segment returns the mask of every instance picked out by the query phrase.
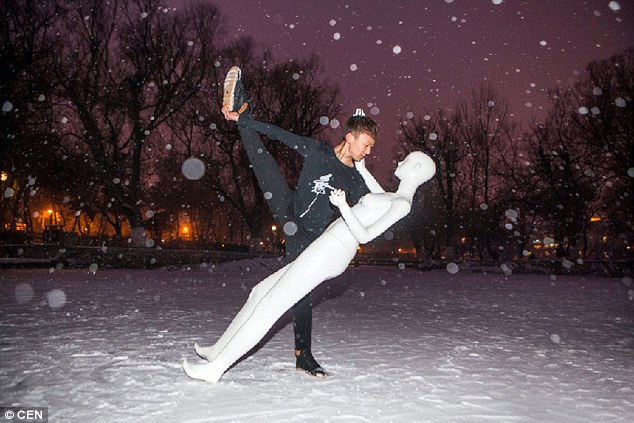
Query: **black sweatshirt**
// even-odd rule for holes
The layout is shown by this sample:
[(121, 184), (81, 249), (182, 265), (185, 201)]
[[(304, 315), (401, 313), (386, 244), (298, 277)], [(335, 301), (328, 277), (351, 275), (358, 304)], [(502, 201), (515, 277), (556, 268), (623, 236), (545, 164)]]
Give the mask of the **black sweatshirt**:
[(333, 148), (317, 140), (307, 137), (297, 135), (273, 125), (257, 122), (242, 114), (238, 121), (238, 125), (265, 135), (271, 139), (280, 141), (304, 157), (304, 161), (292, 201), (292, 213), (296, 223), (315, 237), (321, 234), (332, 220), (336, 207), (330, 204), (329, 195), (333, 187), (345, 191), (348, 202), (352, 207), (368, 191), (363, 178), (355, 168), (347, 166), (338, 159)]

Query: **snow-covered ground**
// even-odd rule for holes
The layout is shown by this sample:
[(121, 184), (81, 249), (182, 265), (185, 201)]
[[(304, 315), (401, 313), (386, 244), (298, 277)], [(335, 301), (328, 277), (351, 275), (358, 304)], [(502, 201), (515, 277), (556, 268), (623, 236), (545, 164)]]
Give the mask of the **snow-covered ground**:
[(446, 272), (391, 268), (350, 268), (344, 275), (321, 286), (315, 296), (314, 325), (314, 353), (332, 376), (318, 381), (294, 370), (291, 320), (287, 314), (259, 349), (229, 370), (217, 385), (188, 379), (180, 367), (183, 358), (198, 362), (193, 350), (194, 342), (209, 344), (219, 336), (245, 300), (251, 286), (280, 265), (275, 259), (237, 261), (215, 266), (154, 270), (103, 270), (29, 269), (0, 271), (0, 406), (46, 406), (50, 422), (284, 422), (288, 421), (371, 422), (627, 422), (634, 418), (634, 305), (628, 296), (627, 280), (591, 277), (508, 275), (501, 273)]

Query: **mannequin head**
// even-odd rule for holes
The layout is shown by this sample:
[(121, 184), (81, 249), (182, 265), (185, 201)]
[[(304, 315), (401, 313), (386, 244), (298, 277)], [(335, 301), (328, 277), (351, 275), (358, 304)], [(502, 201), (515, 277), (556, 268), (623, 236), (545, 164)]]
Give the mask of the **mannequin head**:
[(402, 182), (409, 182), (413, 184), (417, 187), (431, 179), (434, 175), (436, 171), (436, 167), (434, 161), (427, 155), (419, 151), (414, 151), (407, 155), (405, 159), (399, 163), (394, 173)]

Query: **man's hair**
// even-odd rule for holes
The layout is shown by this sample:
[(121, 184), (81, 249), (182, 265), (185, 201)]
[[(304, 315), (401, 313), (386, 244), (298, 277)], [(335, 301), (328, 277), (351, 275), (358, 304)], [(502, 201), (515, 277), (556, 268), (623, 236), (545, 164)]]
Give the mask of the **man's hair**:
[(376, 123), (370, 118), (366, 116), (351, 116), (348, 120), (344, 128), (344, 136), (349, 133), (353, 133), (355, 135), (362, 133), (365, 133), (370, 136), (376, 141), (378, 137), (378, 127)]

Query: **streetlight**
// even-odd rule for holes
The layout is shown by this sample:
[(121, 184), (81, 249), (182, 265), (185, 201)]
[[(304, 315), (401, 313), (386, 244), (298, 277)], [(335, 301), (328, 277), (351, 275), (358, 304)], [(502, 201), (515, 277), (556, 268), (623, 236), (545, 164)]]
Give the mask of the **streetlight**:
[(273, 236), (273, 243), (272, 248), (273, 254), (275, 254), (277, 249), (277, 235), (276, 230), (277, 232), (277, 227), (276, 225), (272, 225), (271, 228)]

